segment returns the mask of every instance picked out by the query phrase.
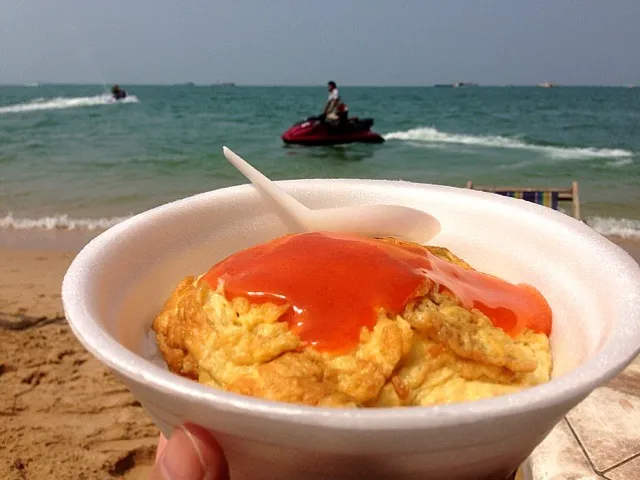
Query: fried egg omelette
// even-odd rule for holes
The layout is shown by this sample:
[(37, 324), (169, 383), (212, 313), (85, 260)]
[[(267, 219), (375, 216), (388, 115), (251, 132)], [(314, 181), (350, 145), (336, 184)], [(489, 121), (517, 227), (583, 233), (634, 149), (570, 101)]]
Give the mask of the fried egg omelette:
[[(477, 308), (469, 308), (453, 293), (427, 278), (399, 311), (390, 311), (375, 304), (373, 322), (360, 328), (356, 339), (348, 349), (339, 351), (321, 348), (307, 341), (285, 320), (296, 306), (286, 302), (258, 301), (243, 295), (230, 295), (222, 278), (214, 286), (202, 277), (187, 277), (177, 286), (153, 323), (158, 346), (170, 371), (218, 389), (270, 400), (324, 407), (377, 407), (424, 406), (476, 400), (506, 394), (549, 381), (552, 367), (551, 350), (547, 334), (524, 327), (514, 335), (495, 325), (489, 317)], [(474, 271), (469, 265), (445, 248), (412, 244), (391, 238), (376, 240), (393, 247), (426, 249), (433, 256), (466, 271)], [(327, 283), (315, 293), (319, 296), (331, 296), (333, 289)], [(357, 298), (360, 285), (351, 285), (353, 299)], [(311, 279), (315, 273), (309, 270), (306, 274)]]

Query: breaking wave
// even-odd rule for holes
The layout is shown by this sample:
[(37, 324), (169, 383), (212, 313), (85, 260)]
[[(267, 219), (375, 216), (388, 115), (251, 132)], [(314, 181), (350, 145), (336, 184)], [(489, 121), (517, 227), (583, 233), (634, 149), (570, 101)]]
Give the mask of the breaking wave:
[(56, 230), (86, 230), (90, 231), (97, 230), (105, 230), (131, 217), (113, 217), (91, 218), (71, 218), (66, 214), (36, 218), (16, 218), (10, 213), (3, 218), (0, 218), (0, 228), (23, 230), (33, 229)]
[(591, 217), (585, 222), (600, 233), (606, 236), (618, 236), (624, 238), (640, 239), (640, 220), (620, 218), (604, 217)]
[[(73, 218), (65, 214), (35, 218), (16, 218), (10, 213), (4, 217), (0, 217), (0, 228), (22, 230), (36, 229), (45, 230), (85, 230), (89, 231), (100, 230), (105, 230), (131, 217), (131, 215), (119, 217), (85, 218)], [(616, 236), (627, 238), (640, 239), (640, 220), (623, 218), (601, 217), (595, 217), (587, 218), (586, 223), (600, 233), (606, 236)]]

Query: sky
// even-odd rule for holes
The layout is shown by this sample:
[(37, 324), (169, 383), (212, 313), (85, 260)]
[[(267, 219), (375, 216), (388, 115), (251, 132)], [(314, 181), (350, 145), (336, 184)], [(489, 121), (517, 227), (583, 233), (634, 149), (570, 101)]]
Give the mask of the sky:
[(612, 85), (640, 84), (640, 0), (213, 0), (1, 0), (0, 5), (0, 83), (45, 82), (151, 84), (236, 82), (251, 85), (320, 85), (333, 78), (340, 85), (425, 85), (462, 81), (496, 85), (527, 84), (549, 81), (561, 84)]

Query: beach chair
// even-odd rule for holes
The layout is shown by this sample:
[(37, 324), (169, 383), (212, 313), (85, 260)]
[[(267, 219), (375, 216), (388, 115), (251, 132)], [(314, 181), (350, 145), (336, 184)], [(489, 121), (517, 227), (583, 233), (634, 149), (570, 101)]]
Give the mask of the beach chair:
[(572, 216), (580, 221), (580, 207), (578, 186), (578, 182), (573, 181), (570, 188), (526, 187), (512, 187), (482, 186), (474, 185), (471, 180), (466, 183), (466, 188), (484, 191), (521, 199), (549, 207), (557, 211), (559, 202), (563, 201), (572, 202)]

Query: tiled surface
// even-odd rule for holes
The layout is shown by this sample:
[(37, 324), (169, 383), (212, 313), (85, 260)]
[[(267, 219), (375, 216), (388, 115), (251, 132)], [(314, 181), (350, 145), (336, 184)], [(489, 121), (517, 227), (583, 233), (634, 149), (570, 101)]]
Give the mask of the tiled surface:
[(577, 437), (580, 441), (597, 471), (606, 471), (640, 452), (640, 397), (624, 393), (608, 388), (600, 388), (571, 412), (567, 417)]
[(530, 461), (533, 476), (535, 480), (547, 480), (564, 478), (570, 474), (572, 479), (601, 478), (595, 475), (588, 460), (585, 456), (582, 449), (575, 438), (566, 419), (563, 419), (536, 450)]
[(640, 480), (640, 356), (627, 369), (606, 385), (596, 390), (590, 396), (567, 415), (536, 450), (530, 459), (534, 480), (587, 479), (630, 480)]
[(636, 457), (636, 458), (616, 468), (608, 473), (607, 477), (612, 480), (640, 480), (640, 457)]

